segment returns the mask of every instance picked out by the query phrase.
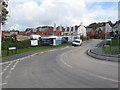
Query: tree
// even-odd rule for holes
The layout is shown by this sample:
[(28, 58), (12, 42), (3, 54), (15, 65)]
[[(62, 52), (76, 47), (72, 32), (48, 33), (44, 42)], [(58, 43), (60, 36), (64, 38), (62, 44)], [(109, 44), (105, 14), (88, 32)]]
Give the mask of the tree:
[[(6, 19), (7, 21), (7, 16), (8, 12), (6, 8), (8, 7), (8, 2), (4, 0), (0, 0), (0, 43), (1, 41), (1, 36), (2, 32), (1, 28), (2, 30), (1, 25), (5, 24)], [(1, 43), (0, 45), (0, 51), (1, 49)], [(0, 53), (0, 58), (1, 56), (1, 51)]]
[(25, 31), (26, 31), (26, 32), (34, 29), (31, 28), (27, 28)]
[(93, 28), (94, 30), (98, 28), (98, 27), (102, 27), (106, 25), (106, 23), (109, 23), (110, 26), (113, 27), (113, 23), (111, 21), (105, 22), (93, 23), (86, 27), (89, 28)]
[(5, 24), (6, 19), (7, 21), (8, 9), (7, 11), (8, 4), (8, 0), (1, 0), (0, 3), (0, 13), (1, 11), (0, 15), (1, 17), (1, 21), (2, 25)]
[(110, 21), (108, 21), (108, 22), (111, 27), (113, 27), (114, 24)]

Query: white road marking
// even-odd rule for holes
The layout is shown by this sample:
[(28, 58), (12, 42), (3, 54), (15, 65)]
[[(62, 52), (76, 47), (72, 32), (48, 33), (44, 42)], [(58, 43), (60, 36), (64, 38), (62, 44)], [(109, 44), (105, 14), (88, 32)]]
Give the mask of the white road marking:
[(115, 80), (108, 78), (98, 75), (90, 73), (89, 74), (89, 75), (97, 77), (103, 79), (115, 82), (118, 82), (116, 83), (120, 82), (120, 81), (116, 80)]
[(5, 85), (8, 83), (3, 83), (1, 84), (0, 85), (0, 86)]
[(44, 52), (41, 52), (42, 55)]
[(63, 50), (67, 48), (65, 48), (60, 49)]
[(40, 52), (33, 54), (32, 55), (21, 58), (15, 60), (2, 63), (0, 63), (0, 65), (2, 65), (15, 62), (17, 61), (21, 61), (22, 60), (27, 59), (38, 54), (42, 54), (46, 52), (56, 51), (58, 49), (52, 49), (54, 50), (43, 51), (45, 52)]
[(9, 77), (9, 75), (7, 75), (6, 78), (7, 80)]
[(74, 68), (72, 66), (68, 64), (62, 59), (61, 58), (62, 63), (71, 68)]
[(6, 68), (8, 68), (10, 66), (8, 65)]
[(54, 49), (49, 51), (53, 52), (51, 51), (56, 51), (56, 49)]
[(0, 74), (2, 77), (3, 72), (1, 72)]
[(2, 73), (0, 73), (0, 75), (3, 75), (5, 71), (9, 68), (12, 63), (8, 64), (5, 68), (5, 70), (4, 68)]
[(9, 63), (11, 64), (8, 64), (9, 67), (12, 63)]
[(13, 67), (14, 69), (16, 67), (16, 63)]
[[(8, 75), (6, 76), (4, 81), (7, 82), (8, 82), (8, 77), (9, 79), (10, 75), (15, 68), (16, 66), (19, 62), (20, 61), (16, 61), (8, 73)], [(10, 63), (9, 66), (11, 65)], [(5, 84), (7, 84), (6, 82)]]
[(2, 71), (6, 71), (8, 69), (6, 68)]
[(11, 71), (14, 70), (14, 66), (12, 69), (11, 67)]

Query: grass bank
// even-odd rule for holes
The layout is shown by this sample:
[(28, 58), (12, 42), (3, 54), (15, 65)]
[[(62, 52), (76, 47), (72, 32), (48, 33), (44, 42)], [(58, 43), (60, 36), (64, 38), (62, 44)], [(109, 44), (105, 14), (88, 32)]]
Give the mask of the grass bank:
[[(102, 49), (104, 53), (113, 54), (113, 55), (118, 54), (120, 54), (120, 44), (119, 42), (118, 44), (118, 38), (114, 38), (114, 39), (111, 40), (113, 41), (107, 41), (107, 43), (105, 43), (111, 45), (111, 47), (103, 47)], [(120, 43), (120, 39), (119, 41)]]
[[(66, 46), (71, 45), (71, 43), (67, 43), (63, 44), (54, 46), (47, 46), (33, 47), (20, 49), (17, 50), (17, 54), (28, 52), (38, 50), (48, 49), (53, 48), (63, 47)], [(11, 53), (11, 51), (9, 55), (7, 55), (7, 51), (2, 51), (2, 57), (6, 57), (16, 55), (15, 53)]]

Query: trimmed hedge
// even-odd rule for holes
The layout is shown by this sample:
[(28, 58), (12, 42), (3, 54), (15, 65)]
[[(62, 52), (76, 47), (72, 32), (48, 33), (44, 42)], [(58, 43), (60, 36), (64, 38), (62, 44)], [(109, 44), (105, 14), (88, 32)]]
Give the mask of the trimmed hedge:
[(8, 47), (17, 47), (17, 49), (27, 48), (31, 46), (30, 44), (30, 40), (25, 40), (23, 41), (18, 41), (14, 42), (10, 41), (3, 41), (2, 44), (2, 50), (7, 50)]

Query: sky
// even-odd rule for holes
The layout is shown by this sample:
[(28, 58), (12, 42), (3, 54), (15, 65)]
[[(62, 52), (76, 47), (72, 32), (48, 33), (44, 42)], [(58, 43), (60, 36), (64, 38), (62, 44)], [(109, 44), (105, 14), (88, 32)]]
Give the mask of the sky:
[(64, 26), (69, 26), (80, 25), (81, 21), (86, 26), (94, 22), (102, 22), (112, 21), (113, 23), (118, 20), (118, 0), (97, 0), (99, 1), (91, 0), (9, 0), (8, 9), (9, 13), (7, 22), (5, 26), (3, 26), (3, 29), (7, 30), (8, 29), (17, 29), (21, 31), (23, 31), (27, 28), (35, 28), (39, 26), (53, 26), (55, 22), (58, 27), (61, 23), (63, 27)]

